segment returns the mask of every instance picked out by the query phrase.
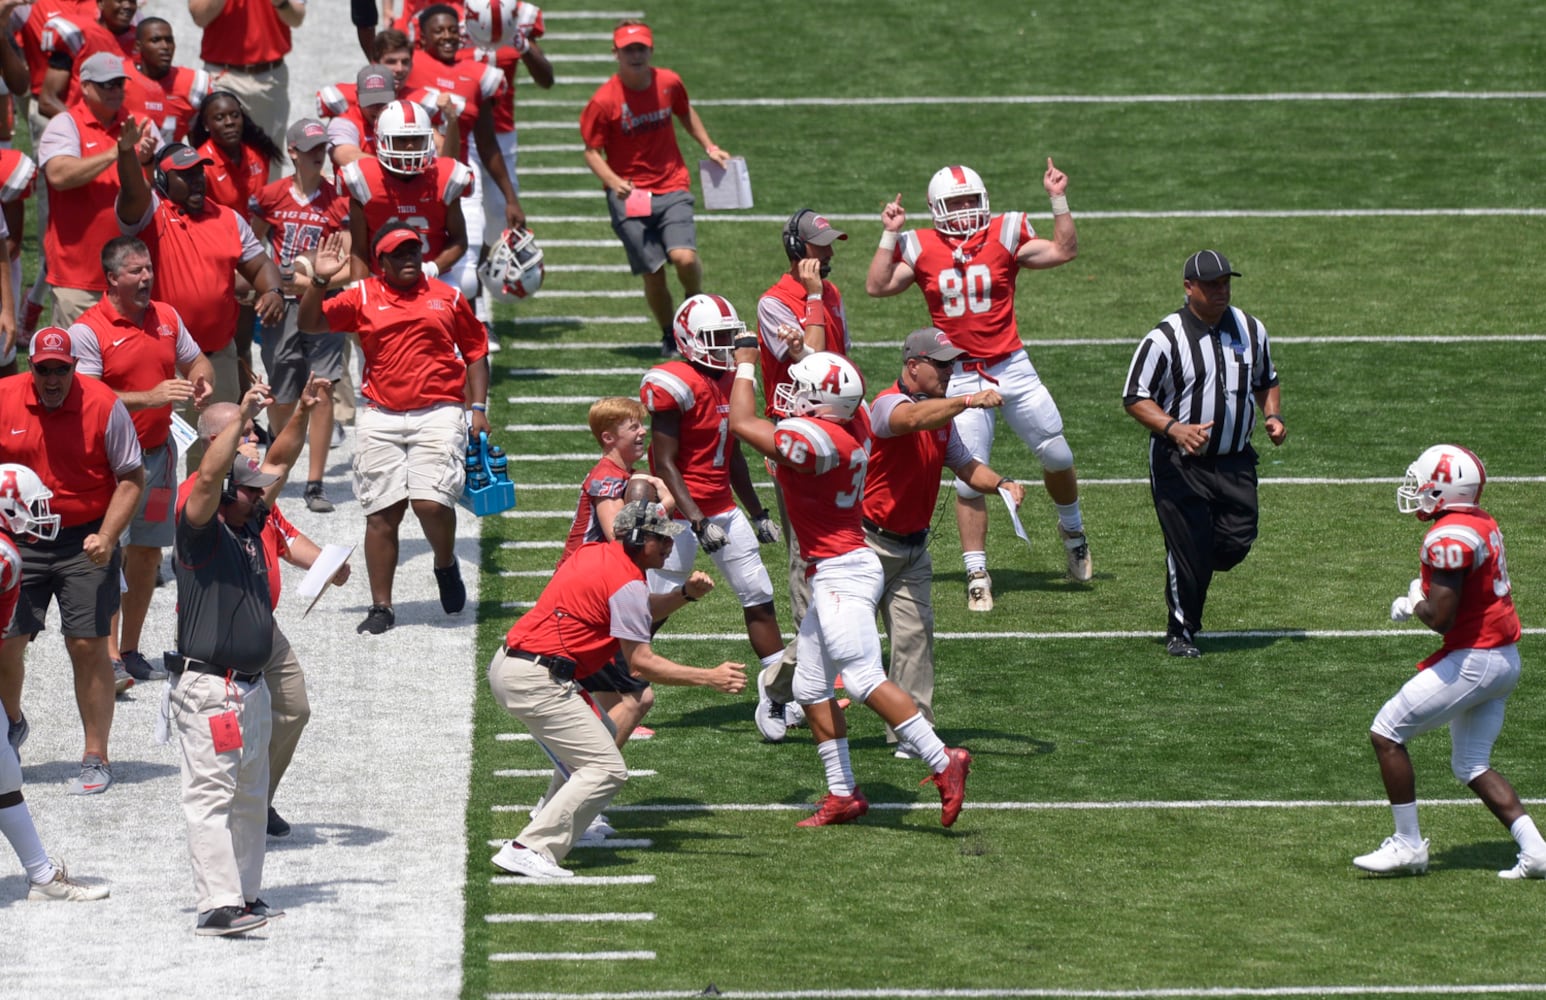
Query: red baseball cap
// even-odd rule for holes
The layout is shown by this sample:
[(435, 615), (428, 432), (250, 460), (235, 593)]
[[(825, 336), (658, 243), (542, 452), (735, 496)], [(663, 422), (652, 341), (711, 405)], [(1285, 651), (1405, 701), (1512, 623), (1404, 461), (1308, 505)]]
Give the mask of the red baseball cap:
[(648, 47), (653, 47), (652, 33), (648, 26), (641, 24), (621, 25), (613, 31), (613, 43), (615, 48), (620, 49), (632, 44), (642, 44)]
[(396, 228), (379, 237), (376, 241), (373, 250), (377, 256), (395, 251), (404, 245), (410, 243), (421, 245), (421, 237), (416, 231), (410, 228)]
[(70, 336), (66, 330), (56, 327), (46, 327), (37, 331), (32, 340), (29, 352), (29, 364), (33, 365), (47, 361), (56, 361), (73, 365), (76, 360), (72, 352), (73, 344)]

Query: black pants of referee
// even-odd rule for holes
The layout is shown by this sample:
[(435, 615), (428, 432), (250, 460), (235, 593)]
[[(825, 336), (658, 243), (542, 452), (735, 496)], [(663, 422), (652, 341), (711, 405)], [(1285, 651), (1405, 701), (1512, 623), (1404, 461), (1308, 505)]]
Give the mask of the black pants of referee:
[(1258, 533), (1257, 454), (1249, 445), (1240, 452), (1210, 458), (1189, 456), (1176, 447), (1156, 438), (1150, 446), (1151, 492), (1167, 551), (1166, 601), (1169, 613), (1166, 634), (1192, 640), (1201, 629), (1204, 602), (1214, 573), (1228, 571), (1245, 559)]

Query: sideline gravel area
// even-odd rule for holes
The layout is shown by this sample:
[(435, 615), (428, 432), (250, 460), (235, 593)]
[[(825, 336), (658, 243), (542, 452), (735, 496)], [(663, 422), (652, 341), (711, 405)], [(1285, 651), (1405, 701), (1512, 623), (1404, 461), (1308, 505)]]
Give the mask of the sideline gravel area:
[[(287, 566), (278, 619), (306, 668), (313, 716), (275, 803), (295, 831), (285, 840), (270, 840), (262, 896), (287, 914), (243, 939), (195, 938), (192, 881), (181, 809), (177, 744), (157, 746), (152, 735), (166, 682), (139, 683), (118, 701), (110, 748), (115, 785), (102, 796), (68, 797), (64, 785), (77, 771), (82, 736), (56, 614), (29, 651), (23, 704), (32, 734), (22, 753), (25, 793), (45, 845), (84, 880), (111, 887), (111, 899), (91, 904), (28, 904), (24, 875), (7, 846), (0, 864), (0, 977), (8, 996), (33, 998), (196, 996), (456, 996), (460, 993), (466, 856), (465, 816), (474, 687), (483, 674), (474, 657), (479, 562), (477, 519), (458, 510), (458, 552), (468, 590), (467, 611), (450, 617), (440, 611), (427, 547), (413, 517), (405, 518), (395, 594), (398, 627), (382, 636), (355, 635), (369, 603), (362, 553), (352, 556), (354, 576), (343, 589), (330, 588), (307, 618), (295, 589), (303, 574)], [(343, 1), (313, 0), (290, 57), (293, 118), (309, 111), (319, 85), (351, 78), (363, 62)], [(365, 522), (350, 489), (353, 432), (331, 455), (326, 485), (337, 512), (312, 515), (302, 503), (300, 482), (288, 484), (280, 503), (288, 518), (319, 543), (360, 544)], [(178, 63), (197, 66), (199, 33), (178, 0), (147, 0), (142, 11), (171, 20), (179, 45)], [(143, 645), (153, 661), (172, 643), (175, 588), (171, 583), (155, 594)]]

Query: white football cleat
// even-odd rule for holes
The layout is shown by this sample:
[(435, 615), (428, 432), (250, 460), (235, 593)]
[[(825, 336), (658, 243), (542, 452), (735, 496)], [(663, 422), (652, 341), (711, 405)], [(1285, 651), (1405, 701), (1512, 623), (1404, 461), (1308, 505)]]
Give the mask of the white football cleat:
[(974, 571), (967, 574), (967, 606), (969, 611), (978, 612), (990, 612), (994, 606), (991, 577), (986, 571)]
[(766, 686), (760, 671), (757, 679), (758, 697), (754, 718), (758, 731), (767, 743), (780, 743), (784, 741), (788, 729), (786, 704), (774, 701), (766, 694)]
[(1093, 576), (1093, 569), (1087, 539), (1083, 531), (1071, 532), (1059, 525), (1059, 532), (1067, 552), (1067, 577), (1075, 582), (1089, 582)]
[(1429, 860), (1429, 842), (1426, 838), (1415, 848), (1397, 837), (1393, 836), (1385, 839), (1376, 851), (1353, 858), (1353, 864), (1362, 870), (1378, 874), (1422, 874), (1427, 871)]
[(1532, 856), (1521, 852), (1518, 856), (1517, 864), (1511, 869), (1498, 872), (1500, 878), (1513, 880), (1539, 878), (1546, 878), (1546, 855)]
[(600, 843), (617, 832), (604, 815), (598, 815), (588, 826), (578, 839), (576, 843), (585, 844), (595, 844)]

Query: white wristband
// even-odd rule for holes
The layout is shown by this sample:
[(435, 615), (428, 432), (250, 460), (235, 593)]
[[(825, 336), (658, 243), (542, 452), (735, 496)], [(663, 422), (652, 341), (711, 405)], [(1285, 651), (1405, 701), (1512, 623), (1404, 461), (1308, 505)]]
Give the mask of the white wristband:
[(742, 362), (737, 365), (735, 376), (736, 380), (745, 380), (755, 382), (756, 378), (756, 365), (751, 362)]
[(1052, 212), (1054, 216), (1070, 213), (1069, 205), (1065, 195), (1050, 196)]
[(487, 403), (473, 403), (470, 406), (470, 410), (487, 413)]
[(879, 242), (879, 250), (890, 251), (894, 249), (898, 240), (898, 235), (895, 231), (884, 230)]
[(440, 273), (438, 266), (434, 261), (424, 261), (421, 266), (422, 271), (426, 277), (433, 279), (438, 277)]
[(808, 294), (806, 298), (806, 302), (816, 302), (818, 303), (823, 301), (823, 297), (821, 293), (815, 293), (813, 294)]

